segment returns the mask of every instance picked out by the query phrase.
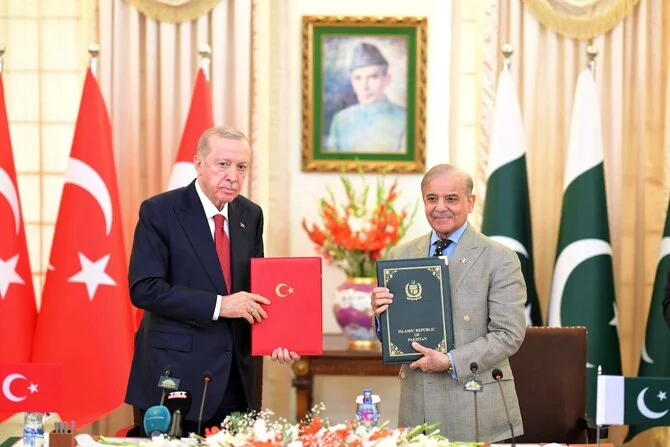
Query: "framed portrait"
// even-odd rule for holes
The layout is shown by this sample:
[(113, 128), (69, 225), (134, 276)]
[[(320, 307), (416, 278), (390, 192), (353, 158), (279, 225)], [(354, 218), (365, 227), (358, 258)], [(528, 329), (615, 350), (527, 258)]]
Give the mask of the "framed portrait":
[(304, 16), (302, 20), (302, 97), (303, 105), (302, 128), (302, 171), (336, 172), (347, 171), (410, 173), (425, 171), (426, 41), (426, 17), (370, 17)]

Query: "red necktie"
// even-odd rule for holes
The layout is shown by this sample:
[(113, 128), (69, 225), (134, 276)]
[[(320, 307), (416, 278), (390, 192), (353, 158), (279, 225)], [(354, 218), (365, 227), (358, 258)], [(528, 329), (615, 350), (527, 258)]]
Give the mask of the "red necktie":
[(220, 263), (225, 282), (229, 293), (232, 293), (231, 271), (230, 256), (230, 244), (229, 239), (224, 229), (224, 225), (225, 217), (219, 213), (214, 216), (215, 227), (214, 234), (214, 241), (216, 250)]

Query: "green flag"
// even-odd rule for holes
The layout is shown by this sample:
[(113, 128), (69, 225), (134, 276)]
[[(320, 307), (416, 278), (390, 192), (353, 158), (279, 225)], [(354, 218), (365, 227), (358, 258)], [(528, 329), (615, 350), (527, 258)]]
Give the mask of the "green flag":
[(623, 425), (628, 424), (648, 428), (654, 426), (670, 426), (670, 401), (668, 397), (670, 390), (670, 378), (646, 377), (628, 377), (603, 375), (598, 377), (598, 398), (596, 423), (601, 424)]
[(526, 314), (526, 322), (528, 326), (542, 326), (542, 321), (534, 277), (532, 235), (524, 137), (521, 112), (512, 77), (508, 69), (504, 69), (499, 76), (496, 99), (488, 167), (487, 190), (483, 216), (482, 232), (515, 251), (518, 255), (527, 289)]
[(548, 326), (586, 326), (588, 333), (587, 358), (587, 418), (592, 422), (595, 416), (597, 366), (601, 366), (604, 374), (621, 375), (621, 368), (613, 274), (604, 174), (600, 110), (595, 83), (590, 70), (584, 69), (579, 75), (575, 94), (564, 180), (564, 191), (555, 266), (551, 289), (548, 319)]
[[(662, 305), (664, 297), (666, 283), (670, 269), (670, 204), (669, 202), (661, 246), (647, 322), (645, 338), (643, 342), (638, 374), (639, 377), (670, 377), (670, 357), (667, 352), (670, 346), (670, 330), (664, 320)], [(631, 425), (626, 438), (626, 442), (638, 434), (647, 429), (649, 424)]]

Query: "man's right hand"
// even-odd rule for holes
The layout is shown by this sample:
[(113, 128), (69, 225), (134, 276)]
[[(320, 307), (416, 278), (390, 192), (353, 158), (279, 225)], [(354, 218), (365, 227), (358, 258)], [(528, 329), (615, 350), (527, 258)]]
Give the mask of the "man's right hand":
[(386, 311), (388, 307), (392, 302), (393, 295), (387, 288), (383, 287), (375, 287), (371, 294), (371, 307), (376, 317), (380, 317), (382, 313)]
[(244, 318), (251, 324), (261, 321), (267, 317), (266, 311), (261, 307), (259, 303), (268, 305), (271, 304), (270, 300), (260, 295), (247, 292), (238, 292), (231, 295), (224, 296), (221, 301), (221, 306), (219, 316), (227, 318)]

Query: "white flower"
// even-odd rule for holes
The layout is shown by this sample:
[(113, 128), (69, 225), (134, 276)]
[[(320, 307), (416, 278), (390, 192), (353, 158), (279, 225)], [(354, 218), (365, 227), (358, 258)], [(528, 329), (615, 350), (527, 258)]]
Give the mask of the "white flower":
[(349, 228), (351, 229), (352, 233), (356, 233), (362, 231), (364, 228), (365, 223), (364, 219), (360, 218), (361, 217), (350, 216), (347, 221), (348, 223)]
[(264, 419), (259, 418), (254, 422), (253, 427), (253, 435), (254, 439), (259, 440), (257, 441), (265, 442), (273, 438), (274, 433), (268, 431), (266, 427), (266, 423)]
[(301, 441), (293, 441), (286, 446), (289, 447), (303, 447), (303, 445)]

